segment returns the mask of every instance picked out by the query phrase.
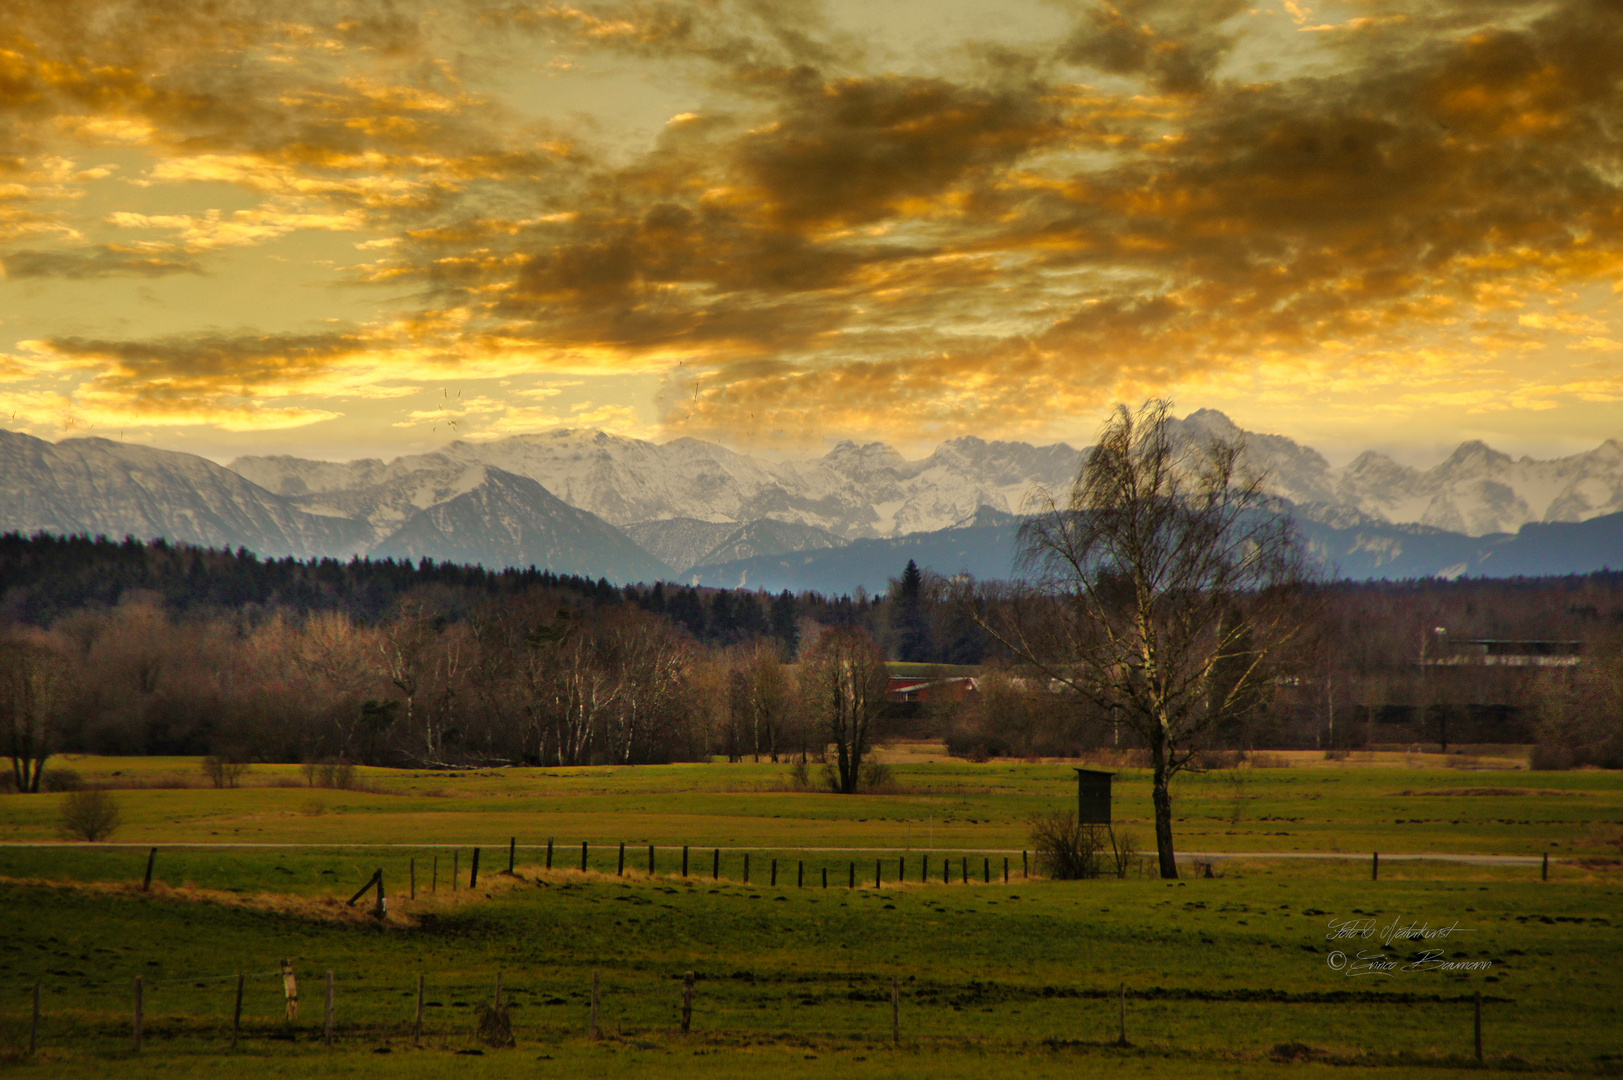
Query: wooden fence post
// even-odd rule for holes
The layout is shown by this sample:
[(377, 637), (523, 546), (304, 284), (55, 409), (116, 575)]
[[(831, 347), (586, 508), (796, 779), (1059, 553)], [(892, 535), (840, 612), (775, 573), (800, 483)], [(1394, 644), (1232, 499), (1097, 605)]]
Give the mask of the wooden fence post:
[(416, 1004), (414, 1020), (414, 1041), (420, 1043), (422, 1035), (425, 989), (425, 977), (424, 973), (419, 973), (417, 980), (416, 995)]
[(875, 878), (875, 890), (881, 888), (882, 882), (882, 859), (876, 859)]
[(1476, 1060), (1480, 1062), (1483, 1058), (1482, 1025), (1482, 992), (1477, 989), (1474, 1000), (1474, 1044)]
[(1004, 858), (1003, 873), (1003, 880), (1005, 884), (1008, 884), (1010, 879), (1010, 860), (1007, 856)]
[(1548, 854), (1546, 851), (1543, 855), (1541, 880), (1548, 881), (1549, 877), (1549, 859)]
[(928, 883), (929, 878), (928, 861), (929, 857), (927, 853), (922, 856), (921, 878), (920, 876), (921, 883)]
[(476, 888), (480, 857), (480, 847), (475, 847), (472, 855), (469, 886), (470, 890)]
[(750, 855), (746, 852), (743, 858), (743, 882), (748, 885), (750, 877)]
[(459, 864), (460, 854), (459, 849), (453, 849), (453, 864), (451, 878), (451, 884), (452, 892), (456, 892), (459, 887)]
[(802, 860), (797, 863), (797, 888), (804, 888), (804, 862)]
[(906, 879), (905, 870), (905, 856), (898, 857), (898, 877), (897, 879), (899, 883), (904, 883)]
[(143, 1029), (143, 981), (141, 976), (136, 976), (134, 980), (134, 1007), (133, 1024), (134, 1048), (137, 1052), (141, 1050)]
[(239, 971), (237, 975), (231, 1039), (231, 1046), (234, 1050), (238, 1045), (245, 984), (245, 975)]
[(651, 844), (648, 847), (648, 874), (652, 877), (655, 873), (655, 845)]
[(681, 1030), (684, 1035), (690, 1033), (695, 973), (688, 971), (684, 976), (681, 1017)]
[(943, 860), (943, 884), (950, 884), (950, 857), (944, 855)]
[(409, 893), (410, 899), (414, 901), (416, 897), (415, 857), (409, 859)]
[(984, 883), (990, 884), (990, 862), (989, 855), (983, 858), (983, 873)]
[(967, 884), (968, 882), (967, 856), (961, 857), (961, 883)]
[(1377, 851), (1372, 854), (1372, 880), (1378, 880), (1379, 870), (1379, 855)]
[(1028, 852), (1024, 849), (1022, 852), (1022, 879), (1029, 878)]
[(549, 836), (547, 843), (545, 866), (546, 870), (552, 870), (553, 863), (554, 838)]
[(509, 858), (509, 864), (507, 872), (509, 876), (513, 875), (515, 871), (516, 847), (516, 837), (510, 837)]
[(281, 963), (281, 970), (284, 992), (286, 1020), (290, 1023), (297, 1019), (298, 1005), (297, 980), (290, 959), (283, 959)]
[(855, 883), (854, 861), (849, 864), (848, 885), (848, 889), (854, 889)]
[(893, 976), (891, 1001), (892, 1007), (893, 1033), (893, 1046), (898, 1048), (900, 1043), (899, 1030), (899, 977)]
[(590, 1003), (590, 1037), (595, 1040), (602, 1038), (599, 1026), (599, 1004), (600, 982), (599, 971), (593, 970)]
[(770, 885), (775, 888), (777, 880), (777, 861), (775, 858), (771, 860), (770, 871)]
[(583, 840), (581, 847), (581, 857), (580, 868), (581, 872), (586, 872), (588, 865), (588, 842)]
[(720, 860), (719, 847), (713, 851), (713, 880), (719, 880)]
[(149, 892), (154, 872), (156, 855), (158, 850), (157, 847), (152, 847), (149, 853), (149, 857), (145, 872), (142, 890), (144, 892)]
[(624, 872), (625, 858), (625, 842), (620, 842), (619, 849), (616, 876), (623, 876)]
[(33, 985), (32, 1008), (29, 1042), (29, 1056), (33, 1056), (37, 1050), (38, 1032), (41, 1010), (41, 983), (37, 981)]
[(683, 844), (682, 851), (682, 863), (681, 874), (684, 879), (689, 876), (689, 847)]
[(376, 873), (376, 896), (375, 917), (381, 920), (387, 917), (387, 903), (383, 872), (380, 867)]
[(826, 890), (828, 887), (828, 871), (825, 865), (822, 869), (822, 888)]
[(1126, 1015), (1125, 996), (1125, 984), (1123, 981), (1120, 985), (1120, 1032), (1118, 1041), (1118, 1045), (1125, 1047), (1129, 1045), (1126, 1034), (1125, 1019)]
[(431, 885), (430, 892), (437, 895), (437, 877), (438, 857), (437, 853), (432, 857), (431, 880)]
[(334, 972), (329, 969), (326, 973), (324, 1019), (324, 1042), (331, 1047), (333, 1040), (335, 989)]

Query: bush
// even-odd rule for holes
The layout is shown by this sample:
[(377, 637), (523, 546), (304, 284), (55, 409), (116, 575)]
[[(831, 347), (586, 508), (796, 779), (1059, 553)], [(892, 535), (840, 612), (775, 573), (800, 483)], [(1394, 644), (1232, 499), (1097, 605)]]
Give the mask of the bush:
[(1035, 852), (1038, 872), (1052, 879), (1061, 880), (1091, 879), (1099, 876), (1104, 856), (1108, 851), (1107, 830), (1102, 826), (1079, 824), (1074, 811), (1066, 811), (1032, 815), (1030, 819), (1030, 842)]
[(40, 790), (50, 793), (74, 792), (83, 789), (83, 779), (77, 771), (65, 768), (45, 769), (40, 778)]
[(108, 792), (99, 788), (69, 792), (64, 798), (61, 809), (60, 824), (62, 833), (70, 838), (93, 842), (104, 839), (112, 834), (119, 825), (121, 816), (118, 804)]
[(1136, 868), (1139, 860), (1139, 846), (1136, 834), (1128, 830), (1124, 829), (1118, 832), (1112, 830), (1110, 835), (1111, 847), (1109, 853), (1111, 860), (1111, 867), (1118, 878), (1125, 879), (1130, 871)]
[(802, 791), (813, 790), (813, 782), (808, 763), (804, 761), (798, 761), (793, 763), (789, 771), (789, 786), (791, 790)]
[(511, 1022), (507, 1005), (501, 1001), (494, 1004), (479, 1002), (475, 1006), (478, 1036), (486, 1045), (499, 1048), (512, 1047), (516, 1044), (512, 1031)]
[(241, 777), (249, 772), (250, 768), (246, 763), (232, 761), (226, 757), (212, 755), (203, 759), (201, 766), (202, 771), (216, 789), (237, 787)]
[(339, 759), (327, 758), (319, 761), (307, 762), (302, 768), (309, 786), (346, 790), (356, 787), (355, 766)]
[(871, 792), (885, 791), (890, 792), (896, 788), (893, 769), (888, 765), (873, 761), (863, 763), (859, 771), (859, 790)]

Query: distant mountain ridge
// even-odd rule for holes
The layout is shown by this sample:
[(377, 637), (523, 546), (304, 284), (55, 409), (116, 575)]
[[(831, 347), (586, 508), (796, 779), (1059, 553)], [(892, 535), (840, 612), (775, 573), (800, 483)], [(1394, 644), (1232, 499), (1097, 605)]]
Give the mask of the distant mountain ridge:
[[(123, 534), (305, 557), (366, 555), (465, 560), (490, 566), (529, 565), (618, 581), (673, 577), (710, 584), (783, 587), (815, 577), (821, 589), (883, 586), (900, 551), (945, 574), (967, 569), (982, 577), (1008, 577), (1012, 524), (1039, 488), (1063, 500), (1085, 453), (1072, 447), (955, 438), (913, 462), (882, 443), (841, 442), (819, 458), (773, 462), (690, 438), (659, 444), (596, 431), (562, 430), (485, 442), (457, 441), (430, 453), (338, 463), (285, 456), (247, 456), (224, 467), (196, 456), (101, 439), (67, 439), (56, 444), (0, 430), (0, 531)], [(1220, 412), (1203, 409), (1171, 423), (1177, 440), (1242, 439), (1275, 495), (1289, 503), (1319, 554), (1350, 577), (1579, 572), (1615, 561), (1610, 519), (1623, 510), (1623, 445), (1612, 439), (1587, 453), (1549, 461), (1514, 460), (1478, 442), (1466, 443), (1433, 468), (1417, 471), (1371, 451), (1335, 469), (1318, 452), (1282, 436), (1245, 432)]]
[(532, 480), (487, 467), (442, 460), (416, 471), (375, 465), (371, 487), (291, 496), (272, 492), (247, 477), (196, 456), (99, 439), (70, 439), (54, 445), (25, 435), (0, 431), (0, 532), (133, 536), (215, 547), (245, 547), (263, 556), (330, 557), (372, 556), (476, 562), (491, 568), (533, 565), (560, 573), (635, 582), (670, 577), (672, 570), (597, 516), (564, 504)]

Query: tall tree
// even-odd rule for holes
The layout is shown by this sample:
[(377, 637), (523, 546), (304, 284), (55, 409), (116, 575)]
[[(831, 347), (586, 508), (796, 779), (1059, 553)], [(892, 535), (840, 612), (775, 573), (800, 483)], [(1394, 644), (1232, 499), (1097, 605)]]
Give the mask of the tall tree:
[(1135, 412), (1120, 406), (1108, 421), (1063, 503), (1042, 492), (1040, 511), (1020, 531), (1024, 564), (1036, 574), (1036, 585), (981, 613), (988, 630), (1055, 684), (1083, 697), (1135, 734), (1149, 750), (1159, 867), (1163, 878), (1177, 878), (1173, 838), (1171, 784), (1213, 731), (1240, 720), (1271, 687), (1280, 653), (1304, 626), (1303, 588), (1307, 581), (1301, 542), (1289, 518), (1274, 512), (1263, 493), (1262, 478), (1246, 471), (1242, 444), (1213, 439), (1202, 443), (1175, 440), (1166, 401), (1150, 401)]

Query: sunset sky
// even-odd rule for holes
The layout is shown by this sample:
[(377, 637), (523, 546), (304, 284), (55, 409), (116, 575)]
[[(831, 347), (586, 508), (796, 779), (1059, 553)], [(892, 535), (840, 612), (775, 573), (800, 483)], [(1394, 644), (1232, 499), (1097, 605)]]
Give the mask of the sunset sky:
[(1623, 433), (1623, 5), (1500, 0), (1117, 3), (965, 0), (441, 2), (7, 0), (0, 35), (0, 425), (51, 439), (93, 433), (228, 459), (242, 453), (388, 457), (465, 439), (582, 425), (662, 440), (690, 434), (754, 452), (821, 452), (835, 439), (885, 440), (914, 455), (954, 435), (1084, 442), (1111, 402), (1161, 395), (1345, 456), (1375, 446), (1425, 464), (1466, 438), (1541, 457), (1576, 452)]

